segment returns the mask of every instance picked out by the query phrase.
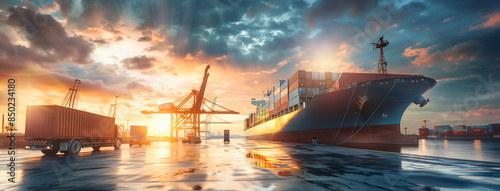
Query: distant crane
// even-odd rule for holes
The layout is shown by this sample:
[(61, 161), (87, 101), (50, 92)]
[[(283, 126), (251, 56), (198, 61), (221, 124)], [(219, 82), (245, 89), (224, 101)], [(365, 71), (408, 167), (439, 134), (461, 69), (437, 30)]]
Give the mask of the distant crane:
[(108, 112), (108, 116), (114, 118), (116, 118), (117, 102), (118, 96), (116, 96), (115, 101), (115, 102), (113, 105), (112, 103)]
[(431, 121), (429, 120), (425, 120), (425, 119), (422, 121), (419, 122), (424, 122), (424, 126), (421, 127), (426, 128), (427, 128), (427, 127), (426, 123)]
[[(210, 124), (213, 114), (208, 114), (207, 116), (206, 114), (205, 122), (206, 122), (202, 128), (201, 127), (201, 132), (205, 133), (205, 139), (208, 139), (208, 137), (210, 134)], [(211, 111), (214, 111), (215, 110), (215, 106), (217, 105), (215, 105), (217, 98), (216, 96), (213, 100), (213, 105), (212, 103)]]
[[(175, 139), (170, 139), (177, 141), (178, 137), (178, 131), (181, 130), (185, 131), (189, 130), (191, 131), (188, 138), (188, 142), (193, 143), (201, 143), (200, 134), (200, 126), (201, 122), (200, 118), (202, 114), (238, 114), (240, 113), (226, 108), (208, 100), (204, 98), (204, 95), (209, 75), (208, 71), (211, 66), (207, 65), (204, 74), (203, 80), (199, 90), (194, 89), (188, 94), (172, 102), (169, 108), (159, 108), (155, 110), (148, 111), (146, 110), (140, 112), (147, 116), (154, 114), (170, 114), (170, 121), (171, 125), (170, 132), (171, 137), (173, 138), (175, 130)], [(208, 111), (202, 108), (204, 102), (209, 102), (223, 110), (214, 110)], [(189, 100), (193, 100), (193, 105), (189, 108), (182, 108)]]
[(385, 60), (384, 54), (383, 52), (383, 48), (387, 46), (389, 43), (386, 39), (386, 41), (383, 40), (383, 36), (380, 36), (378, 42), (376, 43), (372, 43), (373, 47), (374, 45), (374, 49), (380, 48), (380, 56), (378, 64), (378, 73), (381, 74), (387, 74), (387, 63)]
[(61, 104), (61, 106), (70, 108), (75, 109), (77, 108), (79, 93), (79, 86), (81, 83), (82, 82), (78, 79), (75, 79), (75, 81), (73, 87), (69, 89), (68, 93), (64, 99)]

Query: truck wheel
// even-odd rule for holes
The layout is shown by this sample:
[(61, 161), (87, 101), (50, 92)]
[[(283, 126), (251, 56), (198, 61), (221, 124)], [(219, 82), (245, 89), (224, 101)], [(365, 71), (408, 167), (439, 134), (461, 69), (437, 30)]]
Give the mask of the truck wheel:
[(120, 149), (121, 147), (121, 143), (122, 145), (121, 140), (122, 139), (117, 139), (115, 142), (114, 148), (116, 149)]
[(73, 140), (71, 143), (69, 148), (68, 149), (67, 153), (71, 155), (76, 155), (81, 151), (82, 147), (82, 143), (78, 140)]
[(54, 156), (60, 151), (56, 150), (41, 150), (41, 152), (45, 155), (50, 156)]
[(100, 149), (100, 147), (99, 146), (95, 146), (93, 147), (92, 147), (94, 151), (99, 151)]

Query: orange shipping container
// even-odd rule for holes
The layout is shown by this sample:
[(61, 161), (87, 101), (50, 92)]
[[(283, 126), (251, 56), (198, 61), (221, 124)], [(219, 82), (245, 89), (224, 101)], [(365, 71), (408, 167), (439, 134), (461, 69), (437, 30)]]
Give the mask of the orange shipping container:
[(297, 88), (299, 87), (299, 80), (296, 81), (290, 84), (289, 88), (289, 92), (291, 92)]
[(48, 139), (53, 138), (71, 138), (78, 137), (84, 139), (91, 138), (114, 139), (116, 134), (115, 131), (115, 119), (113, 118), (79, 110), (64, 107), (55, 105), (38, 105), (36, 106), (27, 106), (25, 132), (26, 138), (44, 138)]
[(331, 81), (332, 79), (332, 73), (330, 72), (325, 72), (325, 80), (326, 80), (329, 81), (327, 80)]
[(306, 74), (304, 73), (307, 73), (303, 70), (298, 70), (289, 80), (289, 84), (291, 84), (301, 79), (305, 79)]

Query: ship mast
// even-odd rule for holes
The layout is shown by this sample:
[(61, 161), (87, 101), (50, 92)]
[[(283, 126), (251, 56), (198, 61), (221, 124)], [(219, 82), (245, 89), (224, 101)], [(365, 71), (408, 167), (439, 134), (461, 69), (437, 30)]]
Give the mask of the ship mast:
[(374, 47), (374, 49), (379, 48), (380, 50), (380, 56), (378, 64), (378, 73), (381, 74), (387, 74), (387, 62), (386, 62), (384, 57), (383, 48), (387, 46), (389, 43), (386, 39), (386, 41), (383, 40), (383, 36), (380, 36), (378, 42), (376, 43), (372, 43), (372, 44)]

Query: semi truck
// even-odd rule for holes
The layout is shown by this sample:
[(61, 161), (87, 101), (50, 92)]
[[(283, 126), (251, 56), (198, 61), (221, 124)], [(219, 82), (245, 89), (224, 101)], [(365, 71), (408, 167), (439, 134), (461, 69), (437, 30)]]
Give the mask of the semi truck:
[(138, 146), (147, 145), (151, 145), (150, 139), (149, 141), (147, 138), (147, 126), (143, 126), (131, 125), (130, 128), (130, 135), (129, 146), (131, 147), (134, 145), (140, 145)]
[(196, 143), (201, 143), (201, 141), (200, 137), (197, 137), (195, 133), (196, 132), (186, 132), (185, 134), (185, 138), (182, 139), (182, 143), (188, 143), (192, 144), (193, 143), (198, 144)]
[(109, 117), (88, 112), (56, 105), (33, 105), (27, 106), (25, 132), (27, 143), (25, 148), (29, 150), (39, 150), (46, 155), (55, 155), (59, 152), (66, 154), (78, 154), (82, 148), (91, 147), (95, 150), (99, 150), (102, 147), (114, 147), (115, 149), (120, 149), (122, 142), (122, 131), (115, 123), (115, 118)]

